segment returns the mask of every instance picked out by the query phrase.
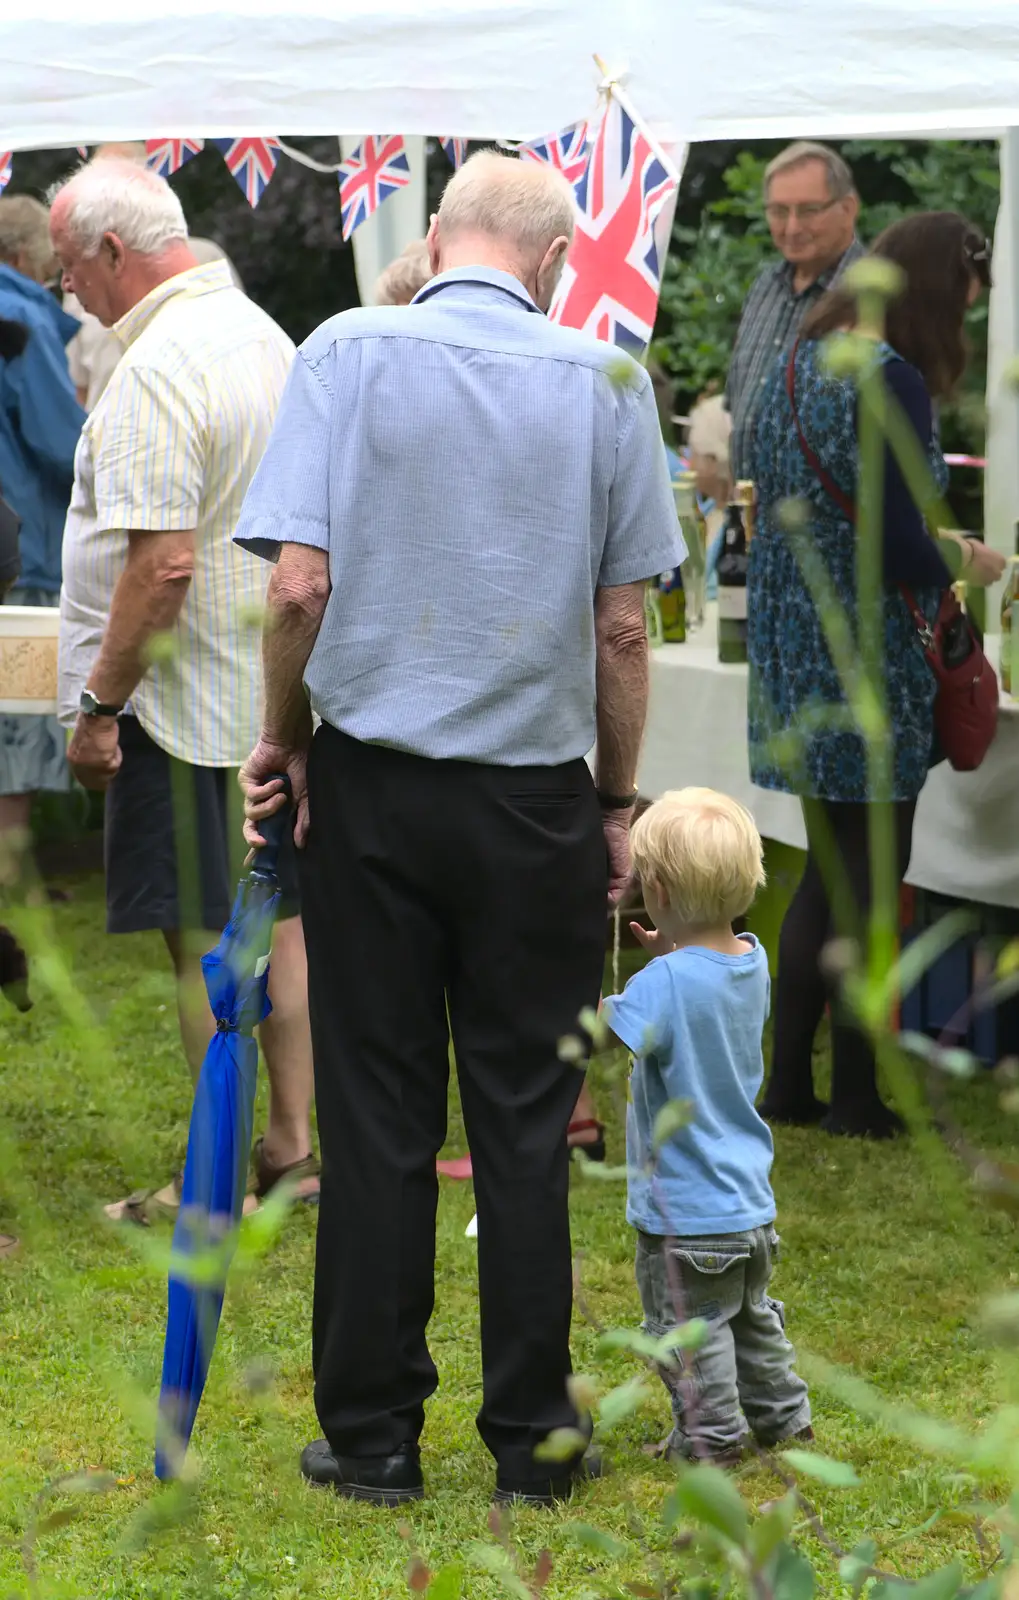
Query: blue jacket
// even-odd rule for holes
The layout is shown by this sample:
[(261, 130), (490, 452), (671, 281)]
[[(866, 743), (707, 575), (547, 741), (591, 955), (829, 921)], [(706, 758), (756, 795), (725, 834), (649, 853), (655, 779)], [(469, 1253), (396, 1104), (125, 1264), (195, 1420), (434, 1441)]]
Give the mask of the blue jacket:
[(21, 585), (58, 593), (61, 585), (61, 549), (64, 523), (73, 480), (74, 453), (85, 418), (68, 371), (65, 346), (78, 329), (77, 321), (65, 313), (50, 292), (9, 266), (0, 264), (0, 316), (26, 325), (30, 336), (24, 353), (11, 362), (0, 361), (0, 490), (23, 520), (20, 536)]

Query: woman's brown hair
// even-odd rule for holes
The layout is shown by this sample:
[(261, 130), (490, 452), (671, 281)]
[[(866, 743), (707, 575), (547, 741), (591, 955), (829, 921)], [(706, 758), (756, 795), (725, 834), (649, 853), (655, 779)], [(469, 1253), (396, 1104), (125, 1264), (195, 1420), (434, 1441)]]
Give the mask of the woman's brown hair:
[[(969, 350), (963, 326), (973, 278), (990, 287), (990, 248), (984, 234), (956, 211), (912, 214), (891, 225), (877, 238), (869, 254), (891, 261), (902, 270), (905, 280), (901, 293), (887, 304), (886, 338), (897, 354), (920, 370), (933, 399), (948, 396), (965, 371)], [(856, 321), (856, 299), (848, 289), (839, 288), (829, 292), (805, 319), (800, 336), (805, 339), (817, 339)]]

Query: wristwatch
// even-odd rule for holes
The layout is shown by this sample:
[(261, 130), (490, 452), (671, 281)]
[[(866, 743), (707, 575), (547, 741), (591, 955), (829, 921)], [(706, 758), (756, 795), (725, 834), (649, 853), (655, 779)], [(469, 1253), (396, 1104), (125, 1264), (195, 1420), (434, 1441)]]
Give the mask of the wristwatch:
[(599, 803), (603, 810), (624, 810), (632, 808), (636, 803), (638, 791), (635, 787), (628, 795), (616, 795), (608, 793), (600, 789), (596, 790)]
[(88, 688), (84, 688), (81, 692), (79, 704), (79, 711), (87, 717), (118, 717), (123, 710), (122, 706), (111, 705), (100, 702), (94, 692)]

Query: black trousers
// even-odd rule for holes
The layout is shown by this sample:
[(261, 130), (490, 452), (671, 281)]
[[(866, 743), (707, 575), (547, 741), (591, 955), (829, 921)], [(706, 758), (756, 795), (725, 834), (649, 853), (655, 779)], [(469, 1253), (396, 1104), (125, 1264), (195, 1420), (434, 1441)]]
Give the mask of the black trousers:
[(422, 1431), (424, 1402), (438, 1384), (425, 1333), (433, 1309), (437, 1154), (445, 1138), (450, 1035), (453, 1043), (475, 1180), (483, 1373), (481, 1436), (506, 1472), (539, 1476), (532, 1450), (552, 1429), (577, 1423), (567, 1392), (572, 1294), (567, 1127), (579, 1087), (576, 1068), (558, 1060), (557, 1041), (576, 1028), (579, 1011), (598, 1001), (604, 961), (607, 869), (600, 811), (585, 763), (555, 768), (502, 768), (425, 759), (356, 742), (323, 724), (313, 740), (308, 778), (311, 827), (300, 870), (322, 1167), (313, 1328), (316, 1407), (324, 1433), (337, 1454), (387, 1455)]
[[(808, 854), (803, 876), (786, 913), (779, 941), (779, 967), (775, 991), (773, 1065), (764, 1104), (771, 1110), (797, 1111), (813, 1099), (812, 1046), (828, 1000), (833, 1000), (831, 1119), (840, 1130), (855, 1131), (869, 1128), (886, 1113), (878, 1095), (874, 1054), (865, 1036), (843, 1015), (819, 964), (823, 948), (838, 930), (819, 863), (826, 829), (841, 862), (853, 901), (841, 909), (843, 931), (847, 915), (855, 938), (863, 938), (871, 902), (870, 857), (867, 804), (810, 799), (802, 801), (808, 841)], [(896, 890), (909, 867), (916, 800), (893, 803), (897, 861)]]

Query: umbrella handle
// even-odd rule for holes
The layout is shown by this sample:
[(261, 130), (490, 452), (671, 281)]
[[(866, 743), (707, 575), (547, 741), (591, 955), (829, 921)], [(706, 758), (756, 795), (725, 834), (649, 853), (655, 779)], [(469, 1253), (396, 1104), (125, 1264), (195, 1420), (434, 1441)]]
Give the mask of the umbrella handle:
[(290, 779), (285, 773), (270, 775), (265, 782), (271, 782), (279, 778), (282, 782), (286, 803), (274, 813), (258, 822), (258, 830), (265, 844), (257, 851), (252, 871), (258, 874), (276, 876), (279, 853), (288, 829), (292, 824), (292, 788)]

